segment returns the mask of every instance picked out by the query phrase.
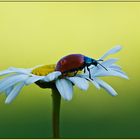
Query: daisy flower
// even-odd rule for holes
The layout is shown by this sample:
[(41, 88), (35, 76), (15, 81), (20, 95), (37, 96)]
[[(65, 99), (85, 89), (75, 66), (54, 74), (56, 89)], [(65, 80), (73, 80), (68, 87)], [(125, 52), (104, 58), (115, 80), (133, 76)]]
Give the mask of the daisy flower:
[[(29, 85), (34, 83), (41, 87), (42, 88), (51, 88), (56, 87), (62, 97), (66, 100), (71, 100), (73, 95), (73, 85), (75, 85), (79, 88), (83, 90), (87, 90), (89, 86), (89, 82), (91, 82), (97, 89), (104, 88), (107, 92), (113, 96), (117, 96), (117, 92), (108, 84), (99, 78), (99, 77), (106, 76), (115, 76), (123, 78), (128, 79), (127, 75), (122, 71), (121, 67), (115, 64), (115, 62), (119, 59), (113, 58), (112, 58), (99, 63), (103, 66), (108, 70), (102, 69), (104, 68), (99, 65), (95, 66), (90, 66), (91, 75), (92, 79), (89, 78), (89, 74), (87, 68), (85, 72), (85, 73), (81, 71), (82, 72), (79, 72), (75, 75), (72, 73), (67, 74), (67, 76), (62, 76), (62, 73), (59, 71), (55, 71), (55, 65), (43, 65), (25, 69), (23, 68), (19, 68), (11, 67), (5, 70), (1, 71), (0, 72), (0, 76), (2, 76), (1, 80), (0, 81), (0, 93), (5, 92), (6, 96), (7, 96), (5, 102), (6, 103), (11, 103), (16, 97), (24, 86)], [(107, 52), (101, 57), (98, 59), (105, 59), (108, 55), (113, 54), (119, 51), (121, 48), (120, 46), (116, 46)]]

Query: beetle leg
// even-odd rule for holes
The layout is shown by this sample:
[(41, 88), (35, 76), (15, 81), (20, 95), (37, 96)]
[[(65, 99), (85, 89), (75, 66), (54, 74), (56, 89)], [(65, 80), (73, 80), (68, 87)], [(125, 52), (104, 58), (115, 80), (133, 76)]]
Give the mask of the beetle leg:
[(99, 61), (105, 61), (102, 59), (98, 59), (100, 60), (96, 60)]
[(85, 74), (86, 70), (84, 67), (84, 72)]
[(89, 73), (89, 77), (92, 81), (93, 79), (91, 77), (91, 73), (89, 68), (88, 67), (87, 65), (87, 69)]

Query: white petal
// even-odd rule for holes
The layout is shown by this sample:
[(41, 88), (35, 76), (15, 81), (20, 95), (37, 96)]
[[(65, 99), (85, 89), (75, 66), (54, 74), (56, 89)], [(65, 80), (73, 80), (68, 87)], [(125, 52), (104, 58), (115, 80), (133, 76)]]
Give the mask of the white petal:
[(12, 86), (10, 87), (5, 90), (6, 96), (8, 96), (12, 90), (13, 90), (14, 86)]
[[(109, 73), (111, 73), (107, 76), (114, 76), (126, 79), (130, 79), (129, 78), (124, 72), (120, 71), (116, 70), (118, 71), (114, 70), (110, 69), (112, 70), (109, 70)], [(105, 76), (105, 75), (104, 74), (104, 76)]]
[(10, 76), (5, 78), (0, 81), (0, 92), (4, 91), (8, 88), (18, 83), (19, 82), (25, 81), (28, 77), (29, 76), (25, 75), (21, 74), (22, 75), (16, 75)]
[(34, 76), (36, 75), (33, 76), (28, 78), (25, 82), (26, 86), (27, 85), (34, 83), (39, 80), (41, 80), (45, 77), (43, 76)]
[(93, 75), (93, 77), (97, 77), (106, 76), (115, 76), (123, 78), (128, 79), (128, 76), (124, 74), (117, 71), (112, 70), (108, 68), (107, 72), (106, 70), (101, 70), (101, 69)]
[(112, 70), (118, 72), (116, 73), (120, 73), (120, 76), (118, 76), (126, 79), (130, 79), (129, 78), (125, 72), (121, 70), (111, 69)]
[(110, 70), (116, 71), (126, 75), (126, 73), (120, 69), (116, 67), (109, 67)]
[(56, 81), (56, 86), (59, 92), (63, 98), (67, 100), (71, 100), (72, 98), (73, 92), (73, 88), (72, 84), (69, 80), (65, 79), (59, 79), (57, 80)]
[(91, 82), (97, 89), (100, 89), (100, 85), (96, 82), (96, 79), (91, 80), (89, 77), (89, 75), (85, 73), (86, 74), (78, 74), (77, 76), (84, 78)]
[(13, 71), (7, 69), (7, 70), (0, 71), (0, 76), (8, 74), (13, 73)]
[(119, 66), (115, 64), (111, 64), (113, 65), (109, 66), (109, 68), (112, 68), (118, 70), (119, 70), (123, 69)]
[[(106, 68), (110, 66), (117, 61), (119, 60), (116, 58), (112, 58), (107, 60), (102, 62), (101, 64), (105, 67), (106, 67)], [(99, 66), (100, 66), (100, 65), (99, 64)]]
[(49, 74), (46, 76), (45, 75), (44, 81), (49, 82), (54, 80), (58, 78), (61, 74), (62, 73), (58, 71), (54, 71), (56, 72), (53, 72)]
[[(106, 70), (104, 68), (99, 65), (98, 66), (94, 66), (94, 67), (90, 69), (91, 74), (93, 75), (101, 69), (102, 70)], [(89, 75), (89, 71), (87, 70), (86, 69), (85, 74)], [(88, 75), (88, 77), (89, 77), (89, 76)]]
[(67, 77), (67, 79), (68, 79), (74, 84), (78, 87), (83, 90), (87, 90), (89, 86), (88, 81), (86, 79), (79, 77)]
[(5, 101), (6, 105), (7, 104), (11, 103), (12, 100), (16, 98), (16, 97), (19, 93), (25, 84), (24, 83), (23, 81), (22, 83), (21, 83), (14, 87), (10, 94), (8, 95)]
[(97, 78), (96, 79), (96, 80), (102, 88), (104, 88), (110, 95), (114, 96), (118, 95), (116, 91), (108, 84), (102, 80)]
[[(8, 85), (5, 83), (7, 81), (8, 83), (9, 79), (13, 78), (18, 74), (12, 74), (14, 75), (10, 75), (6, 77), (5, 78), (0, 80), (0, 92), (5, 91), (7, 90), (7, 88), (4, 90), (3, 91), (2, 87), (6, 88), (4, 87)], [(9, 85), (8, 89), (10, 87)], [(3, 85), (4, 84), (6, 85)]]
[(9, 67), (11, 68), (7, 68), (10, 70), (17, 73), (26, 74), (31, 74), (31, 70), (27, 69), (21, 68)]
[(108, 56), (108, 55), (113, 54), (121, 50), (122, 47), (118, 45), (118, 46), (115, 47), (108, 51), (101, 57), (98, 59), (103, 59)]
[(100, 89), (100, 84), (99, 86), (98, 81), (97, 83), (95, 77), (92, 81), (90, 78), (88, 78), (93, 85), (98, 89)]

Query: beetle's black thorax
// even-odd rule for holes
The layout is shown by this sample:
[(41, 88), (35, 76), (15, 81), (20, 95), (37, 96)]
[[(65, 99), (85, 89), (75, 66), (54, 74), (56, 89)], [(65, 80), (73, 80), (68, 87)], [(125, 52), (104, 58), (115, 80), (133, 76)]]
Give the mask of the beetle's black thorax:
[(84, 66), (88, 66), (87, 67), (91, 65), (93, 65), (97, 66), (97, 64), (98, 64), (96, 60), (85, 56), (84, 59)]

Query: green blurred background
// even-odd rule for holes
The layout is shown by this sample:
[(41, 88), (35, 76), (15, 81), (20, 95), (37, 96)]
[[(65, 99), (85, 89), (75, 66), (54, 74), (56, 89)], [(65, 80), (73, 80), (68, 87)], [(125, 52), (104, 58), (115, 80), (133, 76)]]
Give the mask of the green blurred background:
[[(123, 50), (117, 54), (111, 56), (120, 58), (119, 64), (121, 65), (130, 78), (128, 81), (123, 79), (111, 77), (102, 78), (112, 85), (119, 95), (116, 97), (112, 97), (103, 90), (97, 90), (92, 84), (87, 92), (82, 91), (77, 88), (76, 87), (72, 101), (64, 101), (62, 98), (61, 115), (61, 137), (64, 138), (140, 138), (140, 99), (139, 86), (140, 78), (139, 74), (140, 68), (140, 17), (140, 3), (117, 3), (113, 2), (103, 3), (85, 3), (87, 2), (81, 3), (76, 2), (72, 3), (67, 2), (55, 3), (56, 2), (48, 3), (29, 3), (17, 3), (1, 3), (0, 4), (0, 69), (2, 70), (11, 66), (27, 68), (40, 64), (49, 64), (55, 63), (63, 56), (72, 53), (81, 53), (94, 58), (97, 58), (114, 46), (119, 44), (123, 46)], [(24, 88), (17, 98), (9, 105), (4, 105), (5, 95), (1, 93), (0, 100), (0, 138), (52, 138), (51, 115), (52, 108), (51, 95), (51, 91), (47, 89), (41, 89), (34, 84)]]

